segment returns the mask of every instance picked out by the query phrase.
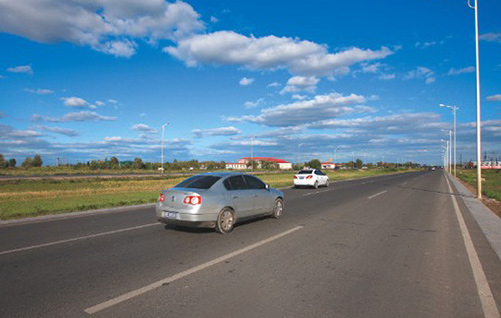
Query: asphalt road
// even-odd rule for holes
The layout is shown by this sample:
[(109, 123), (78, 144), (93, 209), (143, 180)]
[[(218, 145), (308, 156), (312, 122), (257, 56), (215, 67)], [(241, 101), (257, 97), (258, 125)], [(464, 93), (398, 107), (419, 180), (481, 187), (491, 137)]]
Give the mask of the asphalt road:
[[(455, 210), (453, 199), (442, 171), (410, 173), (334, 183), (329, 188), (311, 189), (286, 189), (286, 214), (279, 220), (265, 218), (237, 226), (230, 235), (220, 235), (212, 231), (166, 227), (156, 223), (153, 208), (149, 207), (123, 212), (115, 212), (33, 223), (0, 227), (0, 317), (321, 317), (495, 317), (501, 303), (501, 263), (461, 200), (457, 200), (459, 215)], [(484, 280), (464, 238), (460, 218), (464, 219)], [(484, 291), (478, 291), (487, 286), (493, 297), (486, 300)]]

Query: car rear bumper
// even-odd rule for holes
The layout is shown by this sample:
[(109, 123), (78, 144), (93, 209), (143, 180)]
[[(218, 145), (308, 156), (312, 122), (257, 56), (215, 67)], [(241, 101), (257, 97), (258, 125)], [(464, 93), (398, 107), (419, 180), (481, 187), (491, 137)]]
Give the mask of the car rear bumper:
[(165, 210), (157, 206), (156, 211), (157, 220), (162, 223), (168, 224), (172, 224), (191, 227), (203, 227), (214, 228), (217, 220), (217, 213), (208, 213), (204, 214), (200, 213), (182, 213), (175, 211)]
[(294, 179), (293, 184), (296, 186), (313, 186), (315, 182), (315, 180), (311, 179), (302, 179), (304, 180), (298, 179)]

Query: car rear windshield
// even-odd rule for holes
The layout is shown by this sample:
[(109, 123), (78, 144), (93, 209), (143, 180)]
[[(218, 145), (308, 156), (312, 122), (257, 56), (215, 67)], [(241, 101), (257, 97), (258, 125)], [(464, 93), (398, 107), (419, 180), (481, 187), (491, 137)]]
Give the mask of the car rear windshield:
[(212, 187), (221, 177), (215, 176), (202, 176), (198, 175), (200, 176), (194, 176), (187, 179), (175, 186), (175, 188), (185, 188), (204, 189), (208, 189)]
[(299, 171), (298, 174), (310, 174), (314, 171), (312, 170), (301, 170), (303, 171)]

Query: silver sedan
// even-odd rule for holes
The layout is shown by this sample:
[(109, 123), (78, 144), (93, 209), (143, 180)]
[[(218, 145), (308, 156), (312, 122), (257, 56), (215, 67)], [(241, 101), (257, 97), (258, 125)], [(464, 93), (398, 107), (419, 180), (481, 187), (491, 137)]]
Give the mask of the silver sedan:
[(161, 191), (156, 207), (156, 215), (159, 222), (170, 224), (176, 224), (189, 226), (214, 228), (221, 233), (230, 233), (237, 222), (266, 215), (278, 218), (282, 215), (284, 207), (284, 192), (271, 188), (257, 177), (240, 173), (207, 173), (191, 177), (172, 188)]

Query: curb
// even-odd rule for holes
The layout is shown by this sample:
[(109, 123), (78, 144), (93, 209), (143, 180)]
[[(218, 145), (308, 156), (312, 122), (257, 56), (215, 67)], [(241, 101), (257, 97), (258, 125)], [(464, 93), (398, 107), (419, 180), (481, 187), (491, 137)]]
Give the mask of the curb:
[(459, 181), (448, 174), (446, 174), (449, 179), (455, 186), (467, 208), (473, 216), (495, 252), (500, 260), (501, 262), (501, 219), (496, 215), (479, 200), (464, 186)]

